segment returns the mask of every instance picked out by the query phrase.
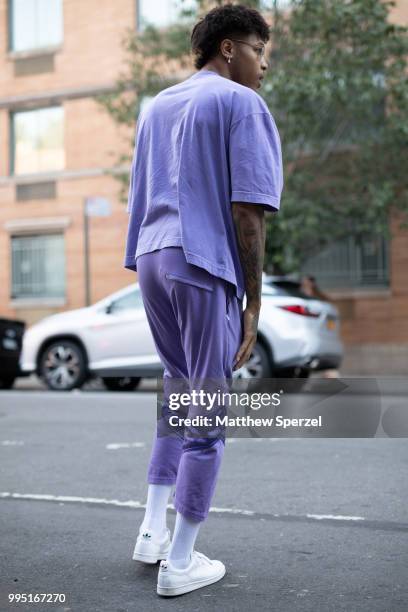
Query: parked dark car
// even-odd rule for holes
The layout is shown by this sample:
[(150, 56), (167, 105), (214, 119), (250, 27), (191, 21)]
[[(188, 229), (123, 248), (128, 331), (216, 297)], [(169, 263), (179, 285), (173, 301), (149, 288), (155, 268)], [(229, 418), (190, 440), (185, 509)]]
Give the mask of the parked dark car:
[(16, 377), (25, 374), (20, 371), (19, 360), (22, 347), (22, 340), (25, 329), (25, 324), (23, 321), (0, 318), (0, 389), (10, 389), (13, 385)]

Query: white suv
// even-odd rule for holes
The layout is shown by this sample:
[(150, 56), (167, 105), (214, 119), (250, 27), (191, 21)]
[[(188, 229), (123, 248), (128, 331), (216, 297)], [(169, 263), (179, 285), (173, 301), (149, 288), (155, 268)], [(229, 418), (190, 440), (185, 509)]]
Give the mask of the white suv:
[[(135, 283), (107, 297), (91, 306), (49, 316), (27, 329), (23, 337), (23, 345), (20, 361), (21, 370), (27, 374), (36, 372), (51, 390), (68, 390), (81, 387), (86, 380), (94, 376), (101, 376), (108, 389), (127, 390), (135, 389), (142, 377), (161, 377), (163, 368), (156, 350), (145, 313), (139, 285)], [(261, 308), (258, 329), (258, 341), (249, 360), (234, 376), (249, 378), (266, 378), (284, 376), (307, 377), (312, 370), (338, 367), (342, 359), (343, 347), (339, 337), (339, 319), (337, 309), (329, 303), (309, 298), (301, 293), (297, 283), (272, 277), (264, 277)]]

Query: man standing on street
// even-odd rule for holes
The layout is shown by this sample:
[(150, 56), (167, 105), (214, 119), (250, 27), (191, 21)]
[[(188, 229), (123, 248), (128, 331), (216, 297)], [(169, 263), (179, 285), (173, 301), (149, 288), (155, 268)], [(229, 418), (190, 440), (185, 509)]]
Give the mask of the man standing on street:
[[(269, 27), (259, 12), (241, 5), (228, 4), (212, 10), (193, 27), (191, 41), (197, 72), (184, 81), (161, 91), (138, 118), (128, 203), (129, 223), (124, 266), (137, 272), (147, 317), (157, 350), (165, 369), (162, 381), (217, 379), (226, 380), (249, 359), (257, 337), (265, 243), (265, 211), (276, 212), (279, 208), (283, 182), (281, 146), (276, 124), (265, 102), (257, 92), (266, 69), (265, 46), (269, 39)], [(225, 436), (197, 438), (186, 431), (166, 436), (161, 429), (169, 406), (163, 405), (163, 419), (158, 420), (147, 478), (148, 486), (146, 513), (137, 538), (133, 559), (155, 564), (161, 558), (157, 588), (159, 595), (174, 596), (214, 583), (225, 575), (225, 565), (194, 550), (194, 545), (202, 522), (207, 518), (225, 446)], [(166, 510), (173, 484), (176, 488), (173, 501), (177, 514), (172, 542), (166, 522)], [(246, 309), (241, 308), (246, 293)]]

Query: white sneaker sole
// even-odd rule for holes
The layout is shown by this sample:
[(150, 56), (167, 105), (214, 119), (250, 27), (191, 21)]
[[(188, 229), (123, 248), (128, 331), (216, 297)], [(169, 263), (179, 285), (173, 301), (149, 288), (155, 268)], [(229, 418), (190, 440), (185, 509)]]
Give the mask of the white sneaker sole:
[(180, 585), (176, 587), (162, 587), (157, 584), (157, 594), (163, 596), (176, 596), (207, 586), (216, 582), (222, 579), (226, 573), (226, 568), (224, 567), (222, 571), (218, 575), (207, 578), (202, 580), (196, 581), (191, 582), (184, 585)]
[(135, 549), (132, 558), (134, 560), (143, 562), (147, 564), (156, 564), (160, 560), (166, 559), (170, 549), (169, 545), (168, 548), (161, 553), (157, 554), (139, 553)]

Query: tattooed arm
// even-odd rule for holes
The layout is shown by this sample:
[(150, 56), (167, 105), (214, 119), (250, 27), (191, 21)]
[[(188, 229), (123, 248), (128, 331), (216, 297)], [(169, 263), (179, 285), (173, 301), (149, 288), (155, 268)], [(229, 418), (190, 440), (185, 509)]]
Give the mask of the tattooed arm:
[(262, 274), (265, 249), (265, 238), (266, 234), (265, 225), (264, 210), (262, 206), (235, 202), (232, 205), (232, 213), (236, 232), (239, 254), (244, 276), (246, 296), (246, 307), (243, 314), (244, 320), (244, 334), (242, 342), (234, 361), (234, 370), (239, 369), (249, 358), (256, 342), (259, 314), (261, 303)]

